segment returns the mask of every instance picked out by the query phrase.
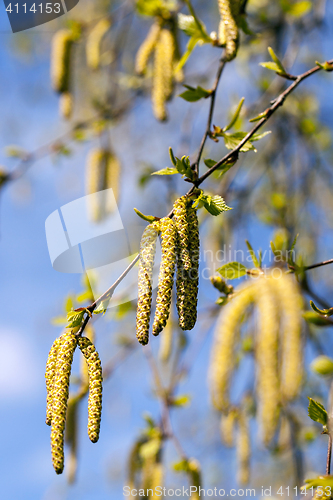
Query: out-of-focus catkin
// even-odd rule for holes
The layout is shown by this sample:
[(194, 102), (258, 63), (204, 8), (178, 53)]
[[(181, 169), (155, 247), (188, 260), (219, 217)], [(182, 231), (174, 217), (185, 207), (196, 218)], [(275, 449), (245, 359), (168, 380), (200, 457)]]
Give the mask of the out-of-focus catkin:
[(59, 104), (60, 114), (64, 119), (70, 119), (72, 115), (73, 109), (73, 97), (71, 93), (69, 92), (63, 92), (60, 96), (60, 100)]
[(138, 74), (144, 74), (146, 70), (149, 59), (153, 52), (156, 46), (161, 31), (161, 27), (160, 23), (156, 21), (151, 27), (149, 31), (147, 36), (144, 41), (141, 45), (137, 53), (135, 63), (135, 69)]
[(222, 443), (231, 448), (234, 444), (234, 436), (238, 413), (237, 410), (232, 409), (226, 414), (222, 413), (220, 423), (220, 431)]
[(237, 434), (236, 441), (236, 449), (238, 465), (237, 477), (240, 484), (244, 485), (248, 483), (250, 478), (250, 457), (251, 453), (250, 440), (249, 424), (247, 415), (243, 412), (241, 412), (238, 418)]
[(98, 442), (99, 437), (101, 417), (102, 407), (102, 369), (100, 359), (95, 347), (89, 339), (85, 337), (78, 337), (78, 345), (87, 362), (88, 367), (89, 381), (88, 417), (88, 435), (90, 440), (94, 443)]
[(160, 33), (155, 49), (154, 59), (153, 76), (152, 101), (154, 115), (158, 120), (163, 121), (167, 119), (166, 105), (165, 104), (172, 94), (173, 84), (173, 72), (174, 50), (174, 39), (171, 32), (167, 28), (163, 28)]
[(177, 295), (177, 308), (179, 319), (179, 325), (184, 330), (190, 330), (194, 328), (197, 318), (197, 302), (199, 279), (199, 267), (200, 245), (197, 210), (188, 204), (187, 209), (188, 239), (188, 248), (191, 264), (189, 270), (183, 269), (183, 260), (179, 251), (177, 258), (177, 277), (176, 281)]
[(258, 310), (258, 331), (255, 348), (257, 375), (257, 393), (259, 420), (261, 433), (264, 444), (269, 444), (274, 436), (278, 421), (279, 416), (280, 394), (278, 360), (279, 320), (276, 297), (274, 293), (274, 288), (271, 277), (263, 277), (258, 279), (256, 287), (256, 298)]
[(74, 352), (77, 345), (77, 337), (71, 330), (67, 330), (59, 339), (59, 343), (53, 389), (52, 414), (51, 441), (52, 463), (57, 474), (61, 474), (64, 467), (64, 434), (69, 388), (70, 375)]
[(200, 463), (195, 459), (192, 458), (188, 460), (188, 473), (190, 482), (190, 486), (194, 486), (197, 489), (193, 491), (191, 495), (191, 500), (199, 500), (200, 498), (199, 492), (199, 488), (202, 487), (201, 474), (201, 470)]
[(230, 379), (235, 366), (235, 358), (234, 354), (237, 338), (236, 336), (240, 322), (241, 317), (254, 300), (255, 296), (254, 287), (252, 284), (247, 284), (237, 291), (231, 301), (222, 309), (217, 321), (215, 332), (209, 372), (209, 385), (213, 404), (219, 410), (227, 410), (229, 406), (229, 391)]
[(282, 331), (281, 348), (282, 367), (281, 368), (281, 397), (287, 402), (296, 398), (300, 394), (303, 371), (303, 353), (302, 330), (302, 315), (303, 301), (297, 283), (291, 275), (283, 274), (278, 278), (272, 278), (275, 288), (277, 292), (280, 305), (280, 309), (283, 313), (281, 320)]
[(225, 46), (225, 56), (227, 60), (231, 60), (236, 57), (239, 41), (239, 36), (237, 22), (237, 18), (239, 11), (239, 2), (235, 0), (218, 0), (218, 5), (221, 17), (219, 27), (218, 39), (220, 44)]
[(142, 345), (146, 345), (149, 340), (149, 327), (151, 311), (152, 293), (152, 279), (156, 247), (156, 242), (160, 229), (160, 223), (156, 221), (146, 227), (142, 236), (140, 244), (140, 254), (138, 280), (138, 296), (136, 322), (136, 335), (138, 340)]
[(59, 339), (57, 338), (54, 342), (50, 350), (47, 361), (45, 374), (47, 394), (46, 419), (46, 424), (50, 426), (52, 421), (52, 415), (53, 393), (54, 380), (56, 369), (57, 358), (59, 346)]
[[(166, 363), (170, 358), (172, 352), (173, 330), (173, 322), (170, 316), (169, 320), (166, 325), (160, 338), (159, 359), (164, 363)], [(170, 311), (170, 315), (171, 317), (171, 312)]]
[(51, 57), (51, 79), (54, 90), (59, 93), (69, 92), (70, 80), (71, 53), (73, 42), (73, 37), (71, 31), (63, 29), (56, 32), (52, 40)]
[[(109, 189), (112, 188), (116, 201), (118, 201), (119, 197), (119, 183), (121, 168), (120, 162), (118, 158), (113, 151), (106, 151), (105, 189)], [(115, 208), (113, 204), (107, 203), (106, 210), (108, 212), (112, 212)]]
[(87, 64), (92, 70), (96, 70), (100, 67), (101, 59), (101, 47), (102, 41), (105, 35), (109, 30), (111, 26), (111, 22), (108, 18), (104, 18), (98, 22), (90, 32), (87, 38), (86, 50), (86, 54)]
[(166, 324), (169, 317), (174, 276), (176, 261), (176, 256), (177, 234), (176, 227), (174, 221), (168, 217), (165, 217), (160, 220), (161, 240), (162, 255), (158, 281), (158, 286), (156, 302), (156, 308), (152, 332), (156, 336), (162, 331)]

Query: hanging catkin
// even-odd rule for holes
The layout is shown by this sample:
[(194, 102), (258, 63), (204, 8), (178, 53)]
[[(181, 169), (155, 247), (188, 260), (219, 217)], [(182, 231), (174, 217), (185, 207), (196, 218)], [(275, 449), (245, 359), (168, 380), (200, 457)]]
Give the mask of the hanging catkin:
[(152, 292), (152, 279), (156, 246), (156, 242), (160, 229), (160, 223), (156, 221), (146, 227), (142, 236), (140, 244), (140, 254), (138, 280), (138, 297), (136, 323), (136, 335), (139, 342), (144, 345), (148, 344), (149, 338), (149, 325), (151, 312)]
[(219, 410), (227, 410), (229, 406), (229, 391), (230, 379), (235, 366), (235, 358), (234, 354), (237, 338), (236, 336), (242, 315), (254, 300), (254, 286), (247, 284), (237, 292), (231, 301), (222, 309), (217, 321), (212, 352), (209, 374), (209, 383), (213, 405)]
[(101, 60), (101, 47), (102, 41), (105, 35), (109, 30), (111, 26), (110, 20), (108, 18), (104, 18), (97, 23), (94, 27), (89, 34), (87, 39), (86, 52), (87, 65), (93, 70), (97, 70), (100, 66)]
[(169, 317), (171, 303), (171, 299), (176, 261), (176, 256), (177, 234), (176, 227), (172, 219), (166, 217), (160, 220), (161, 240), (162, 256), (158, 281), (158, 285), (155, 316), (152, 331), (153, 335), (158, 335), (164, 328)]
[(238, 418), (237, 434), (236, 441), (236, 448), (238, 467), (237, 474), (238, 482), (242, 485), (248, 484), (250, 477), (250, 457), (251, 453), (250, 444), (250, 439), (249, 424), (247, 415), (243, 412), (241, 412)]
[(146, 70), (149, 59), (153, 52), (155, 48), (160, 35), (161, 29), (160, 23), (156, 21), (151, 27), (149, 31), (147, 36), (144, 41), (141, 45), (137, 53), (135, 63), (135, 69), (138, 74), (144, 74)]
[(155, 116), (158, 120), (163, 121), (167, 119), (166, 105), (165, 104), (172, 94), (173, 82), (173, 72), (174, 50), (174, 40), (171, 33), (168, 29), (163, 28), (160, 34), (155, 48), (154, 59), (153, 78), (152, 99), (153, 111)]
[[(116, 201), (118, 201), (119, 195), (119, 181), (121, 168), (119, 160), (117, 156), (111, 151), (106, 151), (105, 182), (105, 188), (103, 189), (108, 189), (112, 188)], [(110, 206), (109, 207), (107, 203), (106, 210), (108, 212), (114, 211), (114, 205)]]
[(61, 474), (64, 467), (64, 434), (68, 397), (70, 375), (74, 352), (77, 345), (77, 337), (71, 330), (67, 330), (59, 339), (59, 343), (53, 389), (52, 414), (51, 441), (52, 463), (57, 474)]
[(190, 499), (193, 500), (198, 500), (200, 499), (199, 490), (202, 485), (201, 478), (201, 468), (199, 462), (195, 459), (192, 458), (188, 460), (188, 473), (190, 481), (190, 486), (192, 486), (196, 488), (196, 490), (193, 490)]
[(261, 433), (264, 444), (269, 444), (273, 437), (277, 426), (279, 415), (280, 391), (279, 382), (278, 359), (278, 345), (279, 323), (278, 313), (272, 280), (270, 277), (263, 277), (258, 279), (256, 291), (258, 311), (259, 319), (258, 332), (255, 349), (257, 373), (257, 394), (259, 419)]
[(180, 265), (184, 270), (188, 271), (191, 267), (191, 258), (189, 250), (189, 232), (188, 209), (188, 199), (184, 196), (175, 201), (173, 206), (173, 210), (174, 214), (173, 219), (176, 226), (177, 231), (178, 235), (178, 256), (179, 256), (177, 265)]
[(54, 36), (52, 41), (51, 56), (51, 79), (54, 90), (59, 93), (68, 92), (70, 83), (70, 76), (71, 52), (73, 41), (73, 37), (71, 31), (67, 30), (59, 30)]
[(187, 209), (188, 239), (188, 248), (191, 264), (190, 268), (187, 270), (184, 269), (182, 263), (183, 261), (179, 252), (177, 258), (177, 278), (176, 282), (177, 292), (177, 308), (179, 319), (179, 325), (184, 330), (191, 330), (195, 325), (197, 317), (197, 301), (199, 278), (199, 265), (200, 245), (198, 223), (197, 210), (188, 204)]
[(235, 428), (237, 421), (237, 417), (238, 413), (237, 410), (232, 409), (226, 414), (222, 414), (220, 422), (220, 429), (221, 439), (224, 445), (230, 447), (234, 446), (234, 436)]
[(69, 455), (67, 461), (67, 475), (69, 484), (73, 484), (75, 481), (77, 469), (77, 434), (78, 420), (77, 416), (78, 404), (78, 398), (74, 396), (69, 398), (68, 403), (66, 420), (65, 437), (65, 442), (69, 449)]
[(225, 56), (227, 60), (231, 60), (236, 57), (239, 41), (239, 36), (237, 24), (237, 19), (239, 8), (238, 1), (234, 0), (218, 0), (218, 5), (221, 17), (219, 27), (218, 39), (220, 44), (225, 46)]
[(101, 417), (102, 407), (102, 379), (103, 381), (101, 363), (97, 352), (92, 342), (87, 337), (78, 337), (78, 345), (87, 362), (88, 367), (89, 383), (88, 415), (88, 435), (90, 440), (94, 443), (98, 442), (99, 437)]
[(282, 326), (281, 353), (282, 362), (281, 375), (281, 396), (286, 401), (290, 401), (296, 398), (299, 394), (301, 388), (302, 378), (303, 352), (301, 315), (303, 304), (303, 300), (296, 282), (292, 275), (283, 274), (278, 278), (272, 278), (272, 282), (277, 292), (280, 305), (280, 310), (284, 313), (281, 320)]
[(73, 97), (71, 93), (69, 92), (63, 92), (60, 96), (60, 100), (59, 104), (60, 114), (64, 119), (70, 119), (72, 115), (73, 109)]
[(45, 374), (47, 394), (46, 419), (46, 424), (50, 426), (52, 421), (52, 412), (53, 392), (54, 380), (56, 368), (57, 358), (59, 346), (59, 339), (57, 338), (54, 342), (50, 350), (47, 361)]

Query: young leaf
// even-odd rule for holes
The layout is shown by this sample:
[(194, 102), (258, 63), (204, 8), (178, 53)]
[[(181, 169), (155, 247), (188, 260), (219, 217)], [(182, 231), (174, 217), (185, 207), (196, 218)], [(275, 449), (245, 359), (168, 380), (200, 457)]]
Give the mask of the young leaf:
[(205, 89), (199, 86), (195, 88), (185, 85), (183, 86), (187, 88), (187, 90), (181, 94), (179, 94), (179, 97), (181, 97), (185, 100), (189, 102), (195, 102), (203, 98), (206, 98), (210, 96), (211, 92), (211, 91)]
[(177, 396), (172, 399), (171, 404), (174, 406), (182, 407), (184, 406), (188, 406), (190, 403), (191, 397), (188, 395), (179, 395), (181, 396)]
[(323, 63), (321, 63), (317, 61), (316, 60), (316, 64), (321, 68), (328, 72), (333, 71), (333, 64), (328, 63), (327, 61)]
[(279, 65), (274, 62), (261, 62), (260, 65), (265, 68), (276, 72), (276, 73), (280, 74), (282, 73), (280, 69)]
[[(246, 137), (247, 133), (245, 132), (237, 132), (232, 134), (224, 133), (223, 136), (225, 143), (225, 145), (227, 148), (232, 150), (236, 148), (242, 140)], [(240, 148), (240, 152), (246, 152), (253, 149), (256, 153), (256, 150), (252, 143), (253, 141), (257, 141), (264, 137), (270, 133), (270, 130), (261, 134), (255, 134)]]
[(249, 122), (255, 122), (260, 120), (265, 117), (266, 117), (267, 111), (265, 111), (261, 113), (255, 117), (249, 120)]
[(74, 328), (80, 326), (83, 320), (83, 317), (87, 309), (83, 308), (79, 311), (69, 311), (67, 314), (67, 321), (68, 323), (67, 328)]
[(213, 195), (215, 196), (208, 195), (201, 193), (192, 206), (200, 208), (204, 206), (207, 211), (212, 215), (216, 216), (225, 211), (231, 210), (231, 208), (226, 205), (222, 197), (218, 195)]
[(253, 263), (255, 266), (255, 267), (259, 268), (260, 266), (259, 262), (251, 245), (248, 240), (245, 240), (246, 244), (251, 256)]
[(191, 54), (197, 44), (211, 43), (211, 39), (207, 33), (205, 25), (195, 17), (192, 15), (185, 15), (179, 12), (178, 17), (178, 27), (187, 34), (190, 38), (186, 47), (186, 51), (181, 58), (174, 71), (176, 73), (182, 68)]
[(240, 101), (231, 120), (229, 124), (223, 128), (223, 131), (226, 131), (232, 128), (235, 124), (238, 118), (242, 108), (245, 99), (243, 96)]
[(139, 209), (134, 208), (134, 210), (139, 217), (146, 221), (151, 222), (153, 222), (157, 219), (153, 216), (151, 216), (145, 215), (138, 210)]
[(313, 311), (305, 311), (302, 315), (306, 322), (310, 324), (313, 324), (317, 326), (323, 326), (321, 327), (328, 326), (332, 326), (332, 320), (329, 319)]
[(166, 168), (156, 171), (150, 174), (153, 175), (172, 175), (177, 174), (179, 173), (177, 169), (178, 168), (174, 168), (166, 167)]
[(309, 397), (308, 396), (309, 401), (308, 412), (309, 417), (314, 421), (320, 423), (324, 426), (326, 426), (328, 421), (328, 415), (326, 410), (323, 405)]
[(209, 168), (213, 167), (217, 162), (217, 161), (210, 159), (204, 159), (204, 161), (205, 165)]
[(247, 268), (242, 264), (238, 262), (234, 261), (226, 264), (217, 269), (217, 270), (221, 275), (223, 277), (227, 279), (235, 279), (243, 276), (247, 274)]
[(310, 304), (310, 305), (315, 312), (322, 315), (327, 316), (332, 316), (333, 314), (333, 307), (328, 309), (324, 309), (322, 310), (317, 307), (311, 299)]
[(173, 153), (173, 151), (171, 147), (169, 147), (169, 154), (171, 161), (174, 166), (178, 165), (177, 164), (175, 157)]
[(282, 63), (271, 47), (268, 47), (268, 51), (273, 61), (275, 62), (278, 67), (280, 72), (285, 73), (285, 69)]

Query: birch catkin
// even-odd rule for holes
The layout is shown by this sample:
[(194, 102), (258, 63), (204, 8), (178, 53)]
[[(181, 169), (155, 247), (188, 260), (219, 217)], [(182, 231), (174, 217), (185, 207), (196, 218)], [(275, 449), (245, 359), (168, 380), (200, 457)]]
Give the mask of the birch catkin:
[(282, 329), (281, 350), (282, 365), (281, 372), (281, 396), (286, 401), (290, 401), (296, 398), (299, 394), (301, 388), (302, 378), (303, 353), (302, 336), (301, 313), (303, 305), (303, 300), (296, 282), (292, 276), (284, 274), (279, 278), (271, 278), (277, 292), (281, 310), (283, 314), (281, 322)]
[(230, 379), (235, 366), (234, 353), (236, 341), (236, 335), (240, 321), (241, 316), (255, 299), (254, 286), (248, 285), (240, 289), (230, 303), (223, 308), (218, 318), (215, 333), (210, 366), (209, 377), (209, 383), (213, 404), (219, 410), (227, 410), (229, 405), (229, 389)]
[(54, 90), (59, 93), (68, 92), (70, 83), (70, 63), (73, 40), (72, 33), (68, 30), (59, 30), (54, 36), (52, 41), (51, 58), (51, 79)]
[(146, 38), (140, 47), (137, 53), (135, 63), (135, 69), (138, 74), (144, 74), (147, 68), (148, 61), (154, 50), (158, 41), (161, 30), (160, 22), (155, 22), (151, 27)]
[(74, 352), (77, 345), (77, 337), (71, 330), (67, 330), (59, 339), (59, 343), (53, 389), (52, 414), (51, 441), (52, 463), (57, 474), (61, 474), (64, 467), (64, 434), (69, 388), (69, 382)]
[(257, 394), (260, 426), (263, 441), (267, 446), (273, 438), (277, 426), (279, 414), (280, 395), (278, 361), (278, 345), (279, 323), (278, 311), (276, 305), (276, 298), (274, 295), (274, 289), (271, 282), (271, 278), (263, 277), (258, 280), (256, 288), (259, 321), (258, 334), (256, 340), (257, 382)]
[(173, 210), (174, 214), (173, 219), (176, 226), (177, 231), (178, 235), (178, 246), (179, 264), (184, 270), (188, 271), (191, 267), (191, 259), (189, 249), (189, 232), (188, 209), (188, 199), (184, 196), (175, 201), (173, 206)]
[(63, 92), (60, 96), (60, 104), (59, 102), (60, 110), (60, 115), (65, 119), (70, 119), (72, 115), (73, 109), (73, 97), (71, 93), (69, 92)]
[(54, 342), (50, 350), (47, 361), (45, 374), (47, 394), (46, 420), (46, 424), (50, 426), (52, 421), (52, 412), (53, 392), (54, 380), (56, 368), (57, 358), (59, 346), (59, 339), (57, 338)]
[(89, 34), (87, 39), (86, 52), (87, 65), (93, 70), (97, 70), (100, 66), (101, 58), (101, 47), (102, 41), (105, 35), (109, 30), (111, 26), (110, 20), (108, 18), (104, 18), (97, 23), (94, 27)]
[(89, 438), (93, 443), (97, 442), (99, 438), (102, 406), (102, 369), (100, 359), (95, 347), (89, 339), (85, 337), (78, 337), (78, 345), (87, 362), (88, 367), (89, 383), (88, 415), (88, 434)]
[(220, 426), (221, 440), (226, 446), (231, 447), (234, 445), (234, 436), (237, 419), (238, 412), (235, 410), (231, 410), (226, 414), (221, 414)]
[[(107, 151), (106, 154), (105, 177), (105, 189), (109, 189), (112, 188), (116, 201), (118, 201), (119, 195), (119, 183), (121, 167), (119, 160), (115, 154), (111, 151)], [(114, 209), (113, 205), (110, 206), (106, 205), (106, 211), (109, 212)]]
[(146, 345), (149, 340), (149, 325), (151, 312), (152, 292), (152, 279), (156, 247), (156, 242), (160, 229), (160, 223), (157, 221), (147, 226), (142, 236), (140, 244), (140, 254), (138, 280), (138, 297), (136, 323), (136, 335), (138, 340), (142, 345)]
[(241, 485), (248, 484), (250, 477), (250, 457), (251, 453), (250, 444), (250, 437), (248, 417), (242, 411), (238, 418), (238, 423), (236, 445), (236, 449), (238, 465), (238, 469), (237, 473), (238, 481)]
[(176, 261), (176, 254), (177, 234), (176, 227), (172, 219), (166, 217), (160, 220), (160, 225), (162, 244), (161, 242), (162, 254), (161, 263), (159, 275), (155, 316), (152, 331), (153, 335), (158, 335), (164, 328), (169, 317), (174, 276)]
[(218, 5), (220, 13), (221, 18), (219, 28), (218, 38), (221, 45), (225, 45), (225, 56), (227, 60), (231, 60), (236, 57), (239, 41), (239, 36), (237, 24), (237, 17), (239, 8), (238, 1), (234, 0), (218, 0)]
[(173, 72), (174, 50), (174, 39), (171, 32), (167, 29), (163, 28), (160, 34), (155, 48), (153, 74), (152, 102), (154, 115), (158, 120), (163, 121), (167, 119), (166, 105), (165, 104), (172, 94), (173, 84)]

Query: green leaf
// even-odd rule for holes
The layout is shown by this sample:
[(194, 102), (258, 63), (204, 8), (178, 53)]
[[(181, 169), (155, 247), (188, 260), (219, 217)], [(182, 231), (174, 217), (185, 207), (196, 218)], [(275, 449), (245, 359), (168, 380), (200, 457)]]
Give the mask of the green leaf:
[(285, 73), (283, 70), (283, 73), (280, 69), (279, 65), (278, 65), (274, 62), (261, 62), (260, 65), (265, 68), (277, 72), (275, 73), (281, 74)]
[(150, 174), (153, 175), (172, 175), (177, 174), (179, 173), (177, 169), (178, 168), (174, 168), (166, 167), (166, 168), (156, 171)]
[[(236, 159), (232, 159), (232, 161), (228, 161), (224, 163), (222, 163), (222, 165), (217, 168), (215, 172), (219, 175), (216, 175), (220, 178), (221, 177), (234, 165), (237, 160)], [(205, 165), (209, 168), (212, 168), (217, 162), (217, 161), (210, 159), (205, 159), (204, 161)]]
[(332, 316), (333, 314), (333, 307), (328, 309), (324, 309), (322, 310), (317, 307), (311, 299), (310, 303), (310, 307), (311, 306), (313, 310), (319, 314), (326, 316)]
[(255, 122), (260, 120), (265, 117), (266, 117), (267, 113), (267, 111), (265, 111), (261, 113), (255, 117), (249, 120), (249, 122)]
[(327, 425), (328, 419), (328, 415), (326, 410), (323, 405), (309, 397), (308, 396), (309, 401), (308, 412), (309, 417), (314, 421), (320, 423), (325, 426)]
[(157, 219), (153, 216), (145, 215), (138, 210), (139, 209), (134, 208), (134, 210), (139, 217), (146, 221), (151, 222), (153, 222)]
[(196, 88), (188, 86), (189, 85), (185, 85), (183, 86), (187, 88), (187, 90), (181, 94), (179, 94), (179, 97), (181, 97), (185, 100), (189, 102), (195, 102), (203, 98), (207, 98), (211, 95), (211, 91), (205, 89), (200, 86), (197, 86)]
[(180, 13), (179, 12), (177, 22), (178, 20), (178, 28), (184, 32), (187, 36), (191, 37), (197, 35), (198, 31), (198, 27), (196, 22), (193, 16), (191, 15), (187, 15)]
[(308, 13), (311, 10), (312, 6), (312, 2), (308, 0), (303, 0), (295, 3), (287, 2), (283, 2), (283, 10), (289, 14), (290, 15), (296, 18), (302, 17)]
[(332, 326), (332, 321), (317, 313), (313, 311), (305, 311), (302, 315), (306, 322), (310, 324), (313, 324), (317, 326)]
[(182, 407), (187, 406), (190, 404), (191, 398), (189, 395), (179, 395), (181, 396), (174, 397), (171, 402), (172, 405), (175, 406)]
[(68, 312), (67, 315), (67, 321), (68, 323), (67, 328), (74, 328), (80, 326), (83, 320), (84, 315), (87, 309), (83, 308), (79, 311), (75, 311), (73, 310)]
[(322, 488), (327, 488), (325, 487), (333, 488), (333, 476), (320, 476), (318, 477), (313, 479), (309, 479), (305, 480), (306, 485), (302, 486), (301, 489), (309, 489), (314, 488), (314, 489), (318, 487), (320, 488), (318, 498), (325, 498), (325, 492), (323, 495), (322, 490)]
[(285, 69), (282, 63), (271, 47), (268, 47), (268, 51), (273, 61), (275, 62), (278, 67), (280, 72), (285, 73)]
[[(223, 133), (223, 137), (227, 148), (232, 150), (236, 148), (242, 140), (246, 137), (247, 133), (245, 132), (238, 132), (231, 134)], [(251, 142), (257, 141), (264, 137), (270, 133), (270, 130), (261, 134), (255, 134), (240, 148), (240, 152), (246, 152), (252, 150), (257, 151)]]
[(207, 211), (212, 215), (216, 216), (225, 211), (231, 210), (231, 208), (226, 205), (222, 197), (218, 195), (208, 195), (201, 193), (195, 201), (193, 205), (195, 207), (201, 208), (203, 205)]
[(210, 159), (204, 159), (204, 161), (205, 165), (209, 168), (212, 168), (217, 162), (217, 161)]
[(186, 51), (181, 58), (174, 71), (175, 74), (182, 68), (187, 61), (192, 52), (197, 44), (211, 43), (211, 39), (208, 34), (205, 26), (201, 21), (197, 19), (192, 15), (185, 15), (179, 12), (178, 17), (178, 27), (187, 34), (190, 38), (186, 47)]
[(191, 167), (191, 164), (188, 156), (184, 156), (180, 159), (177, 157), (175, 157), (176, 163), (176, 168), (178, 172), (184, 176), (190, 178), (188, 179), (193, 179), (194, 173)]
[(175, 157), (173, 153), (173, 151), (171, 147), (169, 147), (169, 154), (171, 161), (174, 166), (178, 165), (177, 164)]
[(186, 63), (192, 52), (196, 46), (200, 41), (199, 39), (195, 37), (191, 37), (188, 42), (185, 53), (182, 56), (174, 70), (174, 73), (176, 73), (182, 69), (182, 68)]
[(95, 314), (102, 314), (104, 315), (106, 311), (111, 298), (112, 297), (110, 297), (105, 300), (101, 302), (100, 303), (97, 308), (92, 312)]
[(253, 263), (255, 266), (255, 267), (259, 268), (260, 266), (259, 262), (253, 249), (251, 245), (248, 240), (245, 240), (246, 244), (251, 256)]
[(223, 131), (226, 131), (232, 128), (235, 124), (238, 118), (242, 108), (245, 99), (243, 96), (240, 101), (231, 120), (229, 124), (223, 128)]
[(223, 277), (227, 279), (235, 279), (243, 276), (247, 274), (248, 269), (242, 264), (238, 262), (234, 261), (226, 264), (217, 269), (217, 270), (221, 275)]
[(333, 374), (333, 360), (327, 356), (324, 355), (320, 355), (312, 361), (310, 367), (312, 371), (320, 375), (324, 375), (324, 376)]

